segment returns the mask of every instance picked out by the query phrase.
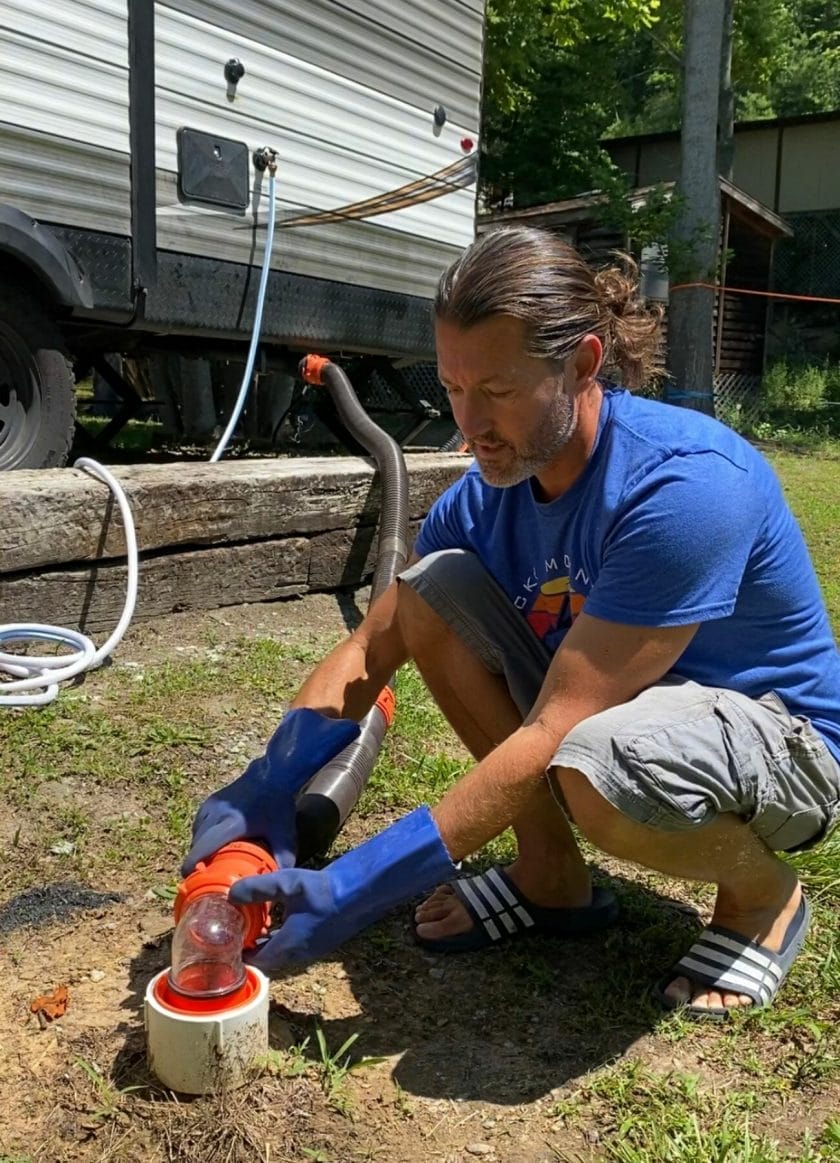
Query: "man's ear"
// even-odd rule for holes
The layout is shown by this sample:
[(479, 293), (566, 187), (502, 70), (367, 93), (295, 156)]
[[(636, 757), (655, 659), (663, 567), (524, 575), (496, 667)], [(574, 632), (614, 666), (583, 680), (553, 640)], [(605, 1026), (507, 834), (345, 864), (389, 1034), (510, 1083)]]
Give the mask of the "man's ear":
[(601, 368), (603, 360), (603, 345), (600, 339), (594, 334), (587, 334), (581, 340), (574, 352), (566, 362), (566, 370), (567, 383), (574, 393), (583, 390), (598, 374)]

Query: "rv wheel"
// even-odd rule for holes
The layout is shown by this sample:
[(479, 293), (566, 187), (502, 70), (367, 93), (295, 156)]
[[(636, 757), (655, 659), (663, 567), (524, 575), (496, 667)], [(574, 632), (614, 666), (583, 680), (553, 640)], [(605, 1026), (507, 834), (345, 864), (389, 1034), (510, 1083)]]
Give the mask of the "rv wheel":
[(0, 288), (0, 470), (55, 467), (65, 463), (74, 432), (75, 402), (74, 379), (60, 333), (44, 307), (32, 296), (22, 291)]

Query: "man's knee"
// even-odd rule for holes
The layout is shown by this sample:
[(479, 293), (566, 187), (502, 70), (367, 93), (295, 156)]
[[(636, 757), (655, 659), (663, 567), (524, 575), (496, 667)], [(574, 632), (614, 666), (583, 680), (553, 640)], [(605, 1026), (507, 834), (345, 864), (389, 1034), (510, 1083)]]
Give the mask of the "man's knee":
[(399, 580), (397, 611), (400, 627), (407, 645), (424, 645), (430, 640), (436, 640), (456, 632), (441, 612), (436, 609), (439, 595), (457, 595), (470, 592), (473, 588), (478, 589), (480, 580), (486, 581), (487, 574), (478, 557), (472, 552), (461, 549), (450, 549), (426, 555), (418, 565), (407, 570)]
[(413, 658), (417, 650), (431, 641), (439, 641), (443, 636), (453, 633), (445, 621), (421, 595), (410, 585), (400, 581), (397, 593), (397, 619), (404, 643)]
[(563, 767), (552, 767), (548, 776), (552, 788), (570, 819), (590, 842), (605, 851), (609, 851), (614, 839), (620, 831), (625, 830), (629, 822), (626, 817), (603, 796), (583, 773), (573, 768)]

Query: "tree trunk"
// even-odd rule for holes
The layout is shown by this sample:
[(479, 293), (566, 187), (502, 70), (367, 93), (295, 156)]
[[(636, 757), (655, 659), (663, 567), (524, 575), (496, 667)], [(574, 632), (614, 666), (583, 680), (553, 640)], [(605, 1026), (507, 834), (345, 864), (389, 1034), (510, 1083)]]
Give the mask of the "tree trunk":
[(720, 191), (717, 165), (717, 131), (725, 0), (684, 0), (684, 40), (680, 177), (676, 188), (681, 205), (670, 254), (671, 292), (668, 323), (668, 369), (672, 380), (666, 398), (712, 415), (714, 411), (713, 377), (714, 371), (713, 332), (715, 289), (696, 287), (676, 289), (682, 283), (713, 282), (719, 247)]

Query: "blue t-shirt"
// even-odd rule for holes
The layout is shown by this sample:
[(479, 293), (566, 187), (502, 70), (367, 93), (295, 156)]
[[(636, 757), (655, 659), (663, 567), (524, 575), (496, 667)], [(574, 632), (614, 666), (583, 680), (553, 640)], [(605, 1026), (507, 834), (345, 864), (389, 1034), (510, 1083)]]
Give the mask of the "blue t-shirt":
[(727, 427), (699, 413), (636, 397), (623, 390), (606, 390), (596, 441), (585, 470), (567, 493), (545, 504), (535, 500), (530, 480), (506, 489), (486, 484), (475, 464), (435, 502), (421, 528), (416, 547), (420, 555), (457, 546), (474, 551), (549, 650), (555, 651), (581, 607), (592, 616), (619, 623), (656, 627), (700, 623), (699, 629), (672, 672), (702, 684), (736, 690), (754, 698), (775, 690), (792, 714), (808, 717), (840, 762), (840, 658), (805, 542), (770, 465), (753, 447)]

